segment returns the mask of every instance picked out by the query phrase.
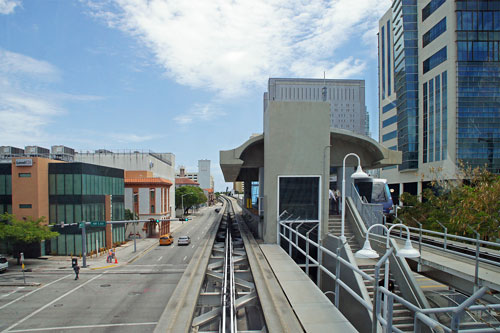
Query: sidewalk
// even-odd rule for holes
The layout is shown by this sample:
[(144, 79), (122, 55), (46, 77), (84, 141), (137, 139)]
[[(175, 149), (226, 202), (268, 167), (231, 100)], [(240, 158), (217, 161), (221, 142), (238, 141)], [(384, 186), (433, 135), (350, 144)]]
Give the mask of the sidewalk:
[[(107, 253), (98, 256), (86, 257), (86, 261), (87, 267), (83, 268), (83, 262), (81, 257), (78, 257), (78, 263), (81, 268), (81, 272), (88, 272), (96, 270), (123, 266), (133, 262), (159, 244), (158, 238), (136, 239), (136, 252), (134, 252), (134, 240), (130, 240), (120, 246), (115, 248), (115, 255), (118, 263), (106, 263)], [(47, 256), (42, 259), (35, 259), (29, 258), (25, 259), (25, 272), (29, 273), (40, 272), (63, 272), (74, 273), (71, 264), (72, 257), (68, 256)], [(9, 268), (5, 274), (22, 272), (22, 266), (17, 264), (17, 259), (8, 256)], [(184, 225), (187, 225), (191, 222), (171, 221), (170, 230), (173, 234), (182, 230)], [(11, 283), (2, 283), (2, 274), (0, 274), (0, 286), (18, 286)], [(19, 286), (27, 286), (22, 283), (19, 283)], [(197, 218), (194, 214), (193, 218)]]

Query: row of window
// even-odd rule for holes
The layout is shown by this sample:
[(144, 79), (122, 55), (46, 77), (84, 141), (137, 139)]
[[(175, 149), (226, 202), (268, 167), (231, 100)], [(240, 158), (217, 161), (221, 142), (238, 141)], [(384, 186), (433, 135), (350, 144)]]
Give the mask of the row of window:
[(10, 204), (4, 204), (0, 203), (0, 214), (7, 213), (12, 214), (12, 205)]
[(395, 115), (383, 121), (382, 127), (384, 128), (388, 126), (397, 122), (397, 115)]
[(500, 31), (500, 11), (481, 11), (477, 12), (467, 11), (456, 11), (457, 21), (457, 31)]
[(49, 174), (49, 194), (52, 195), (124, 195), (124, 182), (123, 178), (109, 177), (96, 175), (78, 174)]
[(446, 0), (431, 0), (422, 10), (422, 22), (426, 20), (429, 16), (439, 8)]
[[(277, 97), (284, 100), (322, 100), (323, 88), (315, 87), (280, 87), (280, 96)], [(353, 101), (359, 99), (358, 89), (341, 87), (339, 88), (326, 88), (326, 100), (351, 100)]]
[(422, 47), (425, 47), (434, 40), (446, 31), (446, 18), (445, 16), (442, 20), (435, 25), (428, 31), (422, 36)]
[(440, 64), (447, 60), (447, 48), (445, 45), (445, 47), (438, 51), (434, 54), (425, 60), (424, 59), (423, 66), (423, 72), (424, 74), (431, 70)]
[(497, 41), (493, 42), (468, 41), (470, 42), (457, 42), (458, 54), (458, 61), (493, 61), (497, 62), (500, 61), (500, 42)]
[[(105, 207), (104, 203), (92, 203), (90, 204), (49, 204), (49, 220), (51, 224), (63, 222), (67, 223), (78, 223), (84, 221), (105, 221)], [(112, 204), (112, 220), (124, 220), (124, 202), (117, 202)]]
[[(427, 91), (427, 83), (424, 83), (423, 88), (423, 163), (443, 160), (447, 159), (447, 73), (445, 70), (441, 75), (437, 75), (434, 79), (429, 80), (429, 91)], [(427, 136), (429, 140), (427, 142)]]
[(382, 108), (382, 113), (385, 113), (396, 108), (396, 104), (397, 103), (393, 102), (387, 105)]
[(383, 142), (393, 139), (397, 137), (397, 130), (393, 130), (395, 131), (392, 131), (382, 136), (382, 140)]
[(500, 0), (455, 0), (456, 2), (456, 6), (457, 10), (500, 10)]
[(0, 195), (12, 195), (12, 188), (11, 175), (0, 175)]

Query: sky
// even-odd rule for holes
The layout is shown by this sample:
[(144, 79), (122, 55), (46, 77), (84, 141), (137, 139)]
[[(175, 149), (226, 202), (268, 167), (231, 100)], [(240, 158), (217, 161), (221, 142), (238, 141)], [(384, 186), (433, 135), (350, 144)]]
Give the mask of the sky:
[(262, 133), (263, 94), (267, 89), (268, 79), (274, 77), (318, 78), (337, 79), (365, 79), (367, 109), (370, 114), (370, 128), (373, 138), (378, 139), (377, 61), (377, 42), (378, 20), (390, 7), (391, 0), (216, 0), (204, 1), (170, 0), (0, 0), (0, 145), (20, 147), (63, 145), (82, 151), (99, 149), (118, 150), (139, 150), (175, 153), (177, 170), (181, 164), (189, 171), (197, 171), (197, 160), (209, 158), (217, 192), (227, 187), (219, 166), (219, 151), (239, 147), (254, 133)]

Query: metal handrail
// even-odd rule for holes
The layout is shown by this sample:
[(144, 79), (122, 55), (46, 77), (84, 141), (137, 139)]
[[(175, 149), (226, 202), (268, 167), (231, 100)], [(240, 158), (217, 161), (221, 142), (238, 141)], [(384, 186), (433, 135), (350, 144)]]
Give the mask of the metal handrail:
[[(385, 327), (388, 332), (403, 332), (399, 329), (392, 326), (393, 302), (396, 301), (400, 303), (415, 314), (415, 328), (420, 328), (421, 323), (436, 332), (459, 332), (455, 329), (460, 325), (460, 315), (466, 309), (470, 311), (474, 311), (500, 309), (500, 304), (478, 305), (472, 305), (474, 301), (480, 298), (489, 288), (484, 286), (458, 306), (454, 307), (423, 309), (413, 304), (401, 297), (393, 293), (382, 286), (378, 286), (379, 271), (381, 266), (392, 252), (393, 248), (388, 249), (384, 256), (377, 263), (375, 269), (375, 277), (371, 277), (362, 271), (357, 267), (318, 243), (311, 240), (293, 228), (287, 225), (285, 221), (278, 222), (283, 229), (279, 228), (279, 235), (291, 244), (295, 249), (306, 257), (306, 259), (317, 265), (319, 269), (333, 279), (347, 292), (372, 314), (373, 320), (372, 333), (377, 332), (377, 321), (381, 323)], [(318, 248), (321, 252), (326, 254), (350, 268), (364, 278), (373, 282), (375, 291), (373, 305), (367, 302), (344, 282), (342, 281), (340, 277), (330, 271), (316, 260), (309, 255), (309, 246), (306, 245), (307, 252), (300, 248), (297, 243), (293, 241), (293, 233), (304, 240), (306, 244), (310, 244)], [(430, 315), (444, 312), (452, 312), (454, 321), (451, 328), (449, 328), (430, 317)], [(387, 318), (385, 318), (380, 314), (381, 302), (381, 295), (384, 294), (388, 304)], [(486, 331), (481, 329), (473, 329), (474, 332)], [(460, 330), (460, 332), (473, 332), (469, 330)], [(288, 230), (289, 237), (286, 236), (286, 230)]]
[[(472, 255), (464, 253), (450, 249), (450, 244), (448, 243), (446, 247), (440, 247), (432, 244), (422, 243), (422, 237), (419, 237), (419, 242), (412, 240), (412, 242), (419, 244), (419, 249), (423, 245), (432, 248), (442, 250), (446, 252), (458, 255), (467, 258), (475, 260), (496, 266), (500, 266), (500, 262), (495, 261), (483, 258), (478, 255)], [(493, 246), (500, 247), (500, 244), (481, 240), (476, 238), (476, 239), (444, 233), (434, 231), (426, 229), (422, 229), (422, 234), (427, 234), (441, 236), (449, 238), (453, 238), (466, 241), (472, 243), (471, 245), (475, 245), (476, 249), (470, 248), (471, 251), (476, 251), (476, 254), (480, 249), (477, 245), (482, 244)], [(390, 236), (399, 238), (406, 239), (406, 231), (401, 231), (399, 236), (394, 234)], [(420, 228), (408, 227), (411, 231), (420, 231)], [(394, 225), (391, 223), (387, 223), (387, 225)], [(468, 244), (460, 243), (460, 245), (466, 245)]]

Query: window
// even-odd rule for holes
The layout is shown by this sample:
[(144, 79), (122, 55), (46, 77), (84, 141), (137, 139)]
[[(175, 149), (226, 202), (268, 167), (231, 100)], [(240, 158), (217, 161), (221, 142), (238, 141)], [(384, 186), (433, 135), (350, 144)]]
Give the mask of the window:
[(31, 173), (20, 173), (18, 174), (19, 178), (31, 178)]
[(383, 121), (383, 123), (382, 127), (384, 128), (388, 126), (397, 122), (397, 115), (395, 115)]
[(56, 177), (56, 194), (59, 195), (64, 195), (64, 174), (57, 174)]
[(446, 17), (443, 18), (443, 19), (434, 26), (422, 36), (422, 47), (425, 47), (439, 36), (446, 31)]
[(73, 195), (73, 175), (71, 174), (66, 174), (65, 177), (65, 194), (68, 195)]
[(278, 182), (279, 186), (278, 195), (278, 214), (280, 214), (286, 210), (288, 214), (284, 214), (281, 218), (285, 219), (289, 214), (293, 214), (294, 218), (300, 220), (310, 220), (315, 221), (319, 220), (319, 191), (320, 177), (318, 176), (304, 177), (284, 176), (280, 176)]
[(19, 204), (19, 208), (22, 209), (30, 209), (32, 208), (32, 204)]
[(393, 102), (387, 105), (382, 108), (382, 112), (385, 113), (395, 108), (396, 108), (396, 104), (397, 103)]
[(423, 62), (423, 72), (424, 74), (431, 70), (443, 62), (446, 61), (447, 57), (447, 50), (446, 45), (445, 47), (438, 51), (433, 55), (427, 59)]
[(154, 214), (155, 212), (155, 205), (151, 205), (151, 212), (150, 213)]
[(446, 0), (431, 0), (422, 10), (422, 22), (426, 20), (429, 16), (439, 8)]
[(393, 139), (397, 137), (397, 130), (390, 132), (382, 136), (382, 140), (383, 142)]

